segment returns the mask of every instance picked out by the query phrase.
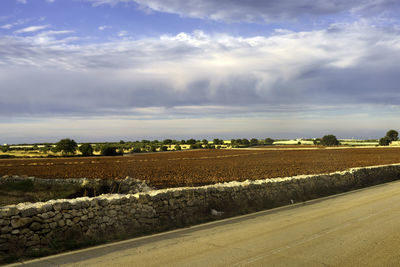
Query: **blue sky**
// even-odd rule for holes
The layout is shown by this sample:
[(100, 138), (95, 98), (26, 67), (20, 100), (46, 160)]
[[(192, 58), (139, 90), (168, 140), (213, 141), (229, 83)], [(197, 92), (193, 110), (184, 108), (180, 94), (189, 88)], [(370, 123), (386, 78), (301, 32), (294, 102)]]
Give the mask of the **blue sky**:
[(47, 142), (69, 137), (79, 141), (100, 141), (177, 138), (237, 138), (242, 137), (275, 138), (316, 137), (331, 133), (343, 138), (375, 138), (383, 136), (389, 128), (400, 130), (399, 112), (400, 96), (400, 25), (399, 20), (400, 2), (392, 0), (297, 0), (266, 1), (210, 0), (1, 0), (0, 5), (0, 143)]

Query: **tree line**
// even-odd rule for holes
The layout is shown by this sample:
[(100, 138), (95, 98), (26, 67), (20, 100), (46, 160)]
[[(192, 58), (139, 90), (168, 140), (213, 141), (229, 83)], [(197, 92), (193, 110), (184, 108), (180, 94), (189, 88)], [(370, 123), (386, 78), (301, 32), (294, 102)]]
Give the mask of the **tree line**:
[[(151, 140), (132, 141), (126, 142), (122, 140), (118, 142), (98, 143), (97, 144), (85, 143), (78, 145), (73, 139), (65, 138), (54, 144), (47, 143), (39, 145), (35, 143), (33, 146), (25, 145), (13, 148), (13, 150), (38, 150), (41, 152), (46, 153), (50, 151), (54, 153), (61, 152), (63, 156), (74, 156), (78, 150), (82, 156), (92, 156), (96, 152), (101, 155), (106, 156), (112, 156), (123, 155), (125, 150), (131, 153), (137, 153), (148, 152), (165, 151), (169, 150), (173, 147), (174, 150), (181, 150), (182, 146), (192, 149), (217, 149), (225, 147), (234, 148), (241, 148), (257, 146), (264, 146), (273, 145), (275, 140), (271, 138), (260, 139), (254, 138), (248, 139), (244, 138), (240, 139), (232, 139), (229, 141), (224, 141), (223, 139), (215, 138), (211, 141), (204, 139), (200, 140), (192, 139), (183, 140), (165, 139), (162, 141), (157, 140), (149, 141)], [(335, 135), (329, 134), (321, 138), (311, 139), (315, 145), (330, 146), (337, 146), (341, 144)], [(379, 140), (379, 145), (386, 146), (392, 142), (398, 140), (398, 132), (395, 130), (389, 130), (384, 137)], [(11, 150), (10, 146), (0, 146), (0, 151), (5, 152)]]

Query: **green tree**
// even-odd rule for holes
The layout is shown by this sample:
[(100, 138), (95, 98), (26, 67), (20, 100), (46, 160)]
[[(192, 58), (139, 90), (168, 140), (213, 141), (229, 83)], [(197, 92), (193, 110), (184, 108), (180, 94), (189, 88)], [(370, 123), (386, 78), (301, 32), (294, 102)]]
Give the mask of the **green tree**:
[(258, 139), (254, 138), (253, 137), (250, 141), (250, 145), (253, 146), (259, 145), (258, 144)]
[(379, 145), (384, 146), (386, 146), (390, 144), (391, 142), (399, 140), (398, 139), (398, 133), (397, 131), (392, 129), (387, 132), (385, 137), (379, 139)]
[(180, 149), (181, 151), (181, 147), (178, 143), (175, 147), (175, 150), (179, 151)]
[(7, 145), (3, 145), (5, 146), (0, 146), (1, 147), (1, 151), (4, 152), (8, 152), (9, 150), (9, 146)]
[(57, 151), (61, 151), (64, 154), (74, 154), (77, 148), (78, 147), (76, 142), (74, 140), (67, 138), (60, 140), (57, 144), (56, 142), (56, 147)]
[(160, 151), (168, 151), (168, 146), (161, 146), (160, 149)]
[(187, 140), (186, 144), (187, 143), (188, 144), (192, 144), (190, 145), (196, 144), (196, 140), (194, 139), (191, 139)]
[(80, 152), (81, 152), (83, 156), (92, 156), (93, 154), (94, 149), (93, 148), (90, 143), (85, 143), (83, 144), (78, 148)]
[(332, 146), (339, 145), (339, 141), (337, 139), (335, 135), (330, 135), (332, 134), (323, 136), (322, 141), (321, 139), (321, 144), (325, 146)]
[(168, 144), (166, 145), (171, 144), (172, 144), (172, 140), (170, 139), (165, 139), (163, 142), (163, 144)]
[(241, 144), (245, 146), (249, 146), (250, 145), (250, 141), (248, 139), (244, 138), (245, 139), (241, 139)]
[(379, 145), (382, 146), (388, 146), (390, 143), (391, 142), (387, 136), (384, 137), (379, 139)]
[(141, 153), (142, 149), (141, 151), (141, 147), (137, 146), (135, 146), (132, 150), (133, 153)]
[(388, 137), (389, 142), (396, 141), (398, 140), (398, 133), (397, 131), (392, 129), (393, 130), (389, 130), (386, 134), (387, 139)]
[(101, 155), (106, 156), (114, 156), (121, 155), (117, 152), (117, 148), (115, 146), (109, 145), (104, 145), (103, 147), (102, 145), (101, 151)]
[(265, 145), (272, 145), (274, 141), (274, 140), (270, 138), (266, 138), (264, 141)]
[(198, 149), (202, 147), (198, 144), (191, 144), (190, 147), (190, 149)]

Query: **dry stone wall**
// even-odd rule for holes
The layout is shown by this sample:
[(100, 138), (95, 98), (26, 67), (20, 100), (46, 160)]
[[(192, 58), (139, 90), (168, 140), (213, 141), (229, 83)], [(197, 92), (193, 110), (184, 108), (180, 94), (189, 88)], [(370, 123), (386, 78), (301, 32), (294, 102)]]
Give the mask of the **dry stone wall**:
[(351, 169), (347, 171), (316, 175), (305, 175), (292, 177), (240, 182), (234, 182), (198, 187), (176, 188), (157, 190), (133, 194), (109, 194), (91, 198), (85, 197), (68, 200), (63, 199), (37, 203), (24, 203), (0, 208), (0, 257), (6, 257), (15, 252), (20, 256), (32, 255), (40, 253), (52, 253), (67, 249), (79, 243), (86, 244), (94, 240), (111, 240), (118, 238), (129, 237), (181, 227), (212, 220), (223, 217), (227, 217), (298, 202), (376, 184), (395, 180), (400, 178), (400, 164)]

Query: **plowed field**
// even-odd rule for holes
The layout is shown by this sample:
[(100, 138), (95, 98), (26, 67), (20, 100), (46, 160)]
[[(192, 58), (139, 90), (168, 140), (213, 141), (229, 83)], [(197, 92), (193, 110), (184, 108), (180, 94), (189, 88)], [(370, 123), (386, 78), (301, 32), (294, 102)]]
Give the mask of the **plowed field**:
[(388, 148), (357, 148), (335, 149), (289, 149), (277, 150), (269, 149), (225, 150), (201, 150), (147, 154), (141, 154), (119, 157), (106, 157), (39, 159), (6, 159), (0, 160), (0, 176), (9, 175), (25, 175), (46, 178), (98, 178), (105, 179), (122, 178), (129, 176), (139, 179), (150, 180), (152, 185), (159, 188), (201, 185), (227, 181), (242, 181), (248, 179), (260, 179), (291, 176), (303, 174), (311, 174), (324, 173), (344, 170), (353, 167), (358, 167), (396, 163), (400, 163), (400, 148), (386, 147)]

